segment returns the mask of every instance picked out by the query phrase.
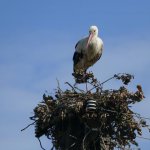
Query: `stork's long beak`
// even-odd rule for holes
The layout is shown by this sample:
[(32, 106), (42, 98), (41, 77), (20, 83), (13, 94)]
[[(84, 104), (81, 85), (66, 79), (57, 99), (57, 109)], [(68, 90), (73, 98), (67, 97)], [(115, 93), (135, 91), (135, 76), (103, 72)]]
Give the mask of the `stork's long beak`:
[(91, 32), (88, 38), (88, 41), (86, 47), (87, 49), (88, 47), (88, 46), (93, 37), (93, 34)]

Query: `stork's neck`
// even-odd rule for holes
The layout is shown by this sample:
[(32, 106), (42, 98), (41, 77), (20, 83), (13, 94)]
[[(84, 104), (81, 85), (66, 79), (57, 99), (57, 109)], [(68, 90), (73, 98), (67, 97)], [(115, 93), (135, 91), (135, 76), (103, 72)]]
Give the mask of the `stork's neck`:
[(96, 43), (98, 36), (96, 35), (94, 35), (91, 40), (89, 44), (90, 45), (92, 45)]
[[(87, 49), (90, 53), (91, 52), (97, 47), (97, 41), (96, 43), (97, 39), (96, 41), (97, 37), (95, 37), (97, 36), (93, 37), (91, 41), (90, 41)], [(90, 55), (92, 55), (91, 53)]]

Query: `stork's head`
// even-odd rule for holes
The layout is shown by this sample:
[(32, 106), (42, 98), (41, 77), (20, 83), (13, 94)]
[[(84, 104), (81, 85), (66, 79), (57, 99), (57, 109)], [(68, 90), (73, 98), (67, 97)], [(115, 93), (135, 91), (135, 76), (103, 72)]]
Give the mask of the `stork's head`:
[(97, 37), (98, 35), (98, 30), (97, 26), (90, 26), (89, 31), (89, 35), (87, 44), (87, 48), (90, 42), (93, 38), (93, 37)]

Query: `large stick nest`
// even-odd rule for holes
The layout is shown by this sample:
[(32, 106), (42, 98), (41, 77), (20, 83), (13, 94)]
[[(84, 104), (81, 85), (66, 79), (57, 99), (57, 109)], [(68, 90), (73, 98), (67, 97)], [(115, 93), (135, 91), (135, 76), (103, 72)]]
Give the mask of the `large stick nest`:
[[(100, 84), (94, 77), (92, 73), (90, 73), (86, 81), (88, 84), (92, 85), (92, 89), (85, 91), (80, 89), (68, 83), (66, 83), (70, 86), (69, 90), (62, 91), (59, 86), (54, 96), (44, 94), (43, 99), (34, 109), (34, 116), (30, 117), (31, 120), (34, 120), (35, 128), (35, 136), (39, 138), (44, 135), (45, 135), (52, 140), (53, 146), (56, 150), (77, 150), (75, 149), (84, 150), (89, 150), (114, 149), (116, 146), (122, 149), (134, 145), (138, 146), (138, 144), (135, 140), (138, 135), (142, 136), (142, 127), (148, 127), (145, 120), (138, 114), (133, 112), (131, 109), (131, 106), (136, 103), (141, 101), (144, 97), (141, 85), (137, 85), (137, 92), (130, 92), (125, 86), (121, 86), (119, 89), (111, 90), (103, 90), (103, 84), (109, 80), (114, 78), (117, 79), (122, 80), (123, 83), (127, 85), (134, 76), (127, 74), (121, 74), (115, 75), (111, 78)], [(77, 74), (74, 78), (78, 78)]]

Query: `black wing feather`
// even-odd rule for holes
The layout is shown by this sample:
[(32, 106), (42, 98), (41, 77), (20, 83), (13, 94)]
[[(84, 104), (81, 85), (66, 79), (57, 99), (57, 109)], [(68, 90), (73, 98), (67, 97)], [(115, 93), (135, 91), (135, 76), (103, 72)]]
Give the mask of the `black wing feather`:
[(78, 41), (75, 46), (75, 50), (76, 49), (78, 44), (79, 44), (80, 41)]
[(80, 60), (81, 59), (83, 58), (83, 53), (81, 52), (82, 53), (76, 52), (75, 52), (73, 56), (74, 67)]

